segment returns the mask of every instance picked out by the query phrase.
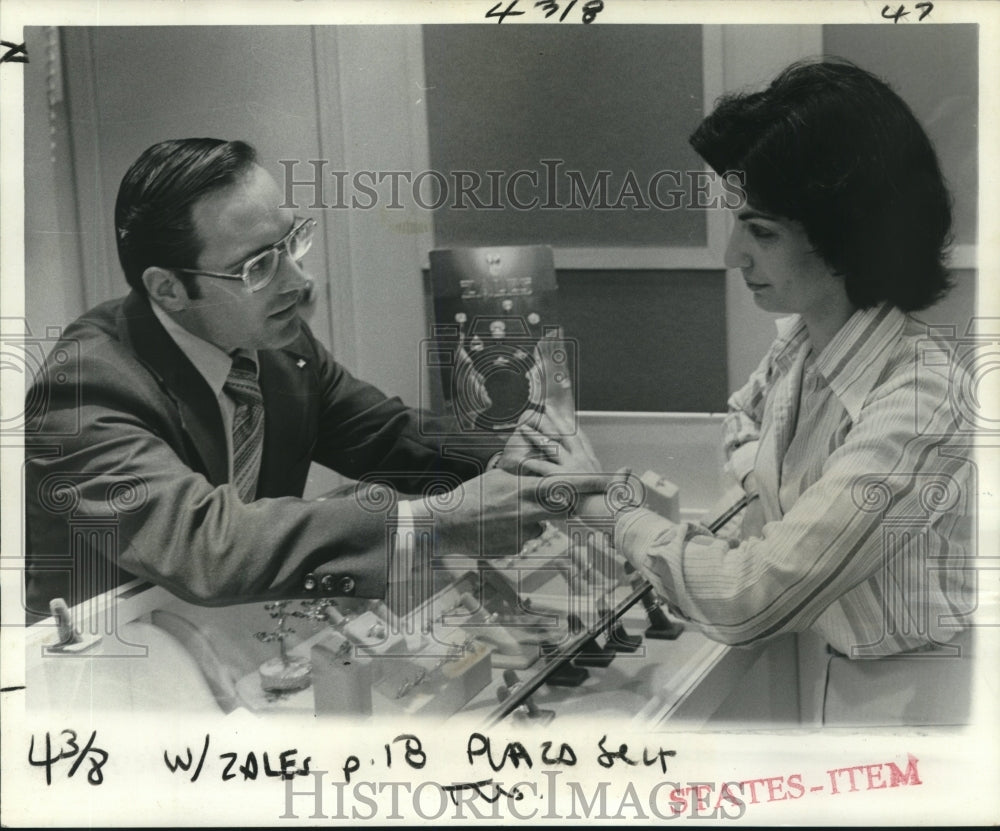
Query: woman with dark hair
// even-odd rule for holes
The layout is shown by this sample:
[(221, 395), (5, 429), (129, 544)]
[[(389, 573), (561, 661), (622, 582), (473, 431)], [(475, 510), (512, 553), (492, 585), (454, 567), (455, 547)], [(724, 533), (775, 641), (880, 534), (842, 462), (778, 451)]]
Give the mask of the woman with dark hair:
[(943, 258), (951, 224), (950, 202), (932, 145), (907, 105), (882, 80), (847, 62), (793, 63), (763, 92), (725, 97), (695, 131), (690, 143), (717, 173), (736, 171), (743, 175), (744, 190), (754, 208), (798, 223), (818, 255), (843, 281), (846, 294), (853, 308), (868, 308), (885, 300), (905, 312), (928, 308), (949, 289)]
[[(730, 399), (723, 435), (729, 467), (752, 501), (738, 539), (715, 536), (699, 524), (671, 522), (641, 507), (612, 508), (602, 496), (583, 498), (578, 514), (614, 524), (615, 549), (648, 578), (673, 611), (715, 639), (741, 647), (789, 632), (813, 631), (826, 641), (830, 654), (852, 659), (958, 651), (975, 583), (961, 559), (968, 556), (972, 525), (968, 451), (955, 446), (959, 428), (950, 405), (949, 366), (918, 361), (922, 345), (931, 344), (926, 328), (907, 313), (931, 305), (949, 287), (943, 259), (950, 227), (949, 199), (932, 145), (905, 103), (883, 81), (847, 62), (795, 63), (761, 92), (726, 96), (696, 130), (690, 142), (717, 173), (743, 176), (746, 204), (740, 207), (726, 253), (726, 267), (739, 269), (758, 307), (792, 315), (779, 321), (779, 334), (756, 371)], [(599, 469), (584, 437), (556, 438), (559, 451), (524, 464), (540, 474)], [(934, 355), (948, 355), (945, 344), (934, 344)], [(921, 661), (928, 668), (957, 662)], [(903, 718), (922, 720), (912, 707)]]

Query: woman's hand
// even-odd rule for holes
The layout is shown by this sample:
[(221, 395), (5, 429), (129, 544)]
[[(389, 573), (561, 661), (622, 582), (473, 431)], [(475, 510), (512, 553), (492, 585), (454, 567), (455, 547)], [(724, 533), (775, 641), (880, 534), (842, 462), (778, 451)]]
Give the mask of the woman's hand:
[(521, 462), (522, 469), (542, 476), (551, 475), (565, 475), (585, 477), (595, 474), (603, 474), (603, 470), (588, 439), (569, 416), (557, 410), (553, 411), (547, 410), (542, 416), (537, 429), (525, 423), (517, 428), (518, 435), (534, 448), (534, 453)]
[(540, 425), (545, 428), (545, 433), (526, 426), (520, 428), (525, 440), (531, 443), (537, 455), (523, 460), (521, 464), (522, 469), (542, 476), (562, 479), (576, 491), (577, 497), (572, 514), (586, 521), (603, 525), (614, 518), (617, 510), (626, 506), (617, 502), (641, 502), (643, 487), (628, 468), (621, 468), (613, 473), (605, 471), (597, 458), (589, 441), (582, 431), (571, 429), (572, 425), (556, 416), (547, 415)]

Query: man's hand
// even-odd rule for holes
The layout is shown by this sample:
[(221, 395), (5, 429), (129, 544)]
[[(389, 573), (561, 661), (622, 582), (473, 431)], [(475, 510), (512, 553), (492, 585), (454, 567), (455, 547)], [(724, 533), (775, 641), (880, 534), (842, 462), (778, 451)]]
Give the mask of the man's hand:
[[(559, 500), (559, 481), (527, 475), (516, 475), (500, 470), (493, 470), (465, 482), (458, 488), (440, 496), (426, 497), (413, 503), (414, 516), (431, 517), (435, 520), (438, 554), (461, 554), (472, 557), (500, 557), (515, 554), (527, 540), (539, 535), (539, 522), (548, 519), (565, 518), (570, 504)], [(596, 478), (589, 483), (592, 490), (603, 490), (607, 483), (606, 478)]]
[(516, 433), (533, 446), (535, 451), (520, 464), (523, 469), (541, 476), (567, 474), (577, 477), (593, 474), (605, 474), (589, 440), (575, 425), (572, 417), (556, 410), (544, 412), (537, 430), (527, 425), (520, 426)]

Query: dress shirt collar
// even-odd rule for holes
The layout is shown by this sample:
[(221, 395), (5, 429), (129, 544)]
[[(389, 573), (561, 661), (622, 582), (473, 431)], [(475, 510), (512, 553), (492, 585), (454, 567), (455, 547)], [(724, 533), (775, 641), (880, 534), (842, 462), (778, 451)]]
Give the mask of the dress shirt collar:
[(800, 316), (794, 315), (788, 317), (780, 318), (775, 321), (777, 332), (774, 357), (775, 363), (781, 372), (787, 372), (791, 367), (804, 344), (808, 343), (808, 332), (804, 322)]
[[(232, 357), (218, 347), (194, 335), (178, 323), (154, 302), (150, 301), (153, 312), (166, 331), (203, 377), (217, 397), (221, 394), (232, 365)], [(256, 361), (256, 351), (245, 350), (244, 354)]]
[[(898, 340), (907, 320), (905, 314), (890, 304), (884, 303), (874, 307), (856, 311), (815, 359), (817, 371), (824, 377), (832, 392), (841, 402), (852, 419), (857, 420), (866, 399), (884, 370), (893, 346)], [(776, 321), (779, 345), (775, 360), (782, 370), (788, 369), (803, 346), (808, 343), (808, 333), (804, 321), (798, 315)]]

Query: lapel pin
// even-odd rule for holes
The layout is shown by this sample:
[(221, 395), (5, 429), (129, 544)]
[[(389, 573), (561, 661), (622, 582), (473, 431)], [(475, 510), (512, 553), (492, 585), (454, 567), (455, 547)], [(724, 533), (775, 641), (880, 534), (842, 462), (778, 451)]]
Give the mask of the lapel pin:
[(306, 361), (301, 358), (296, 362), (296, 366), (300, 369), (304, 368), (306, 365)]

